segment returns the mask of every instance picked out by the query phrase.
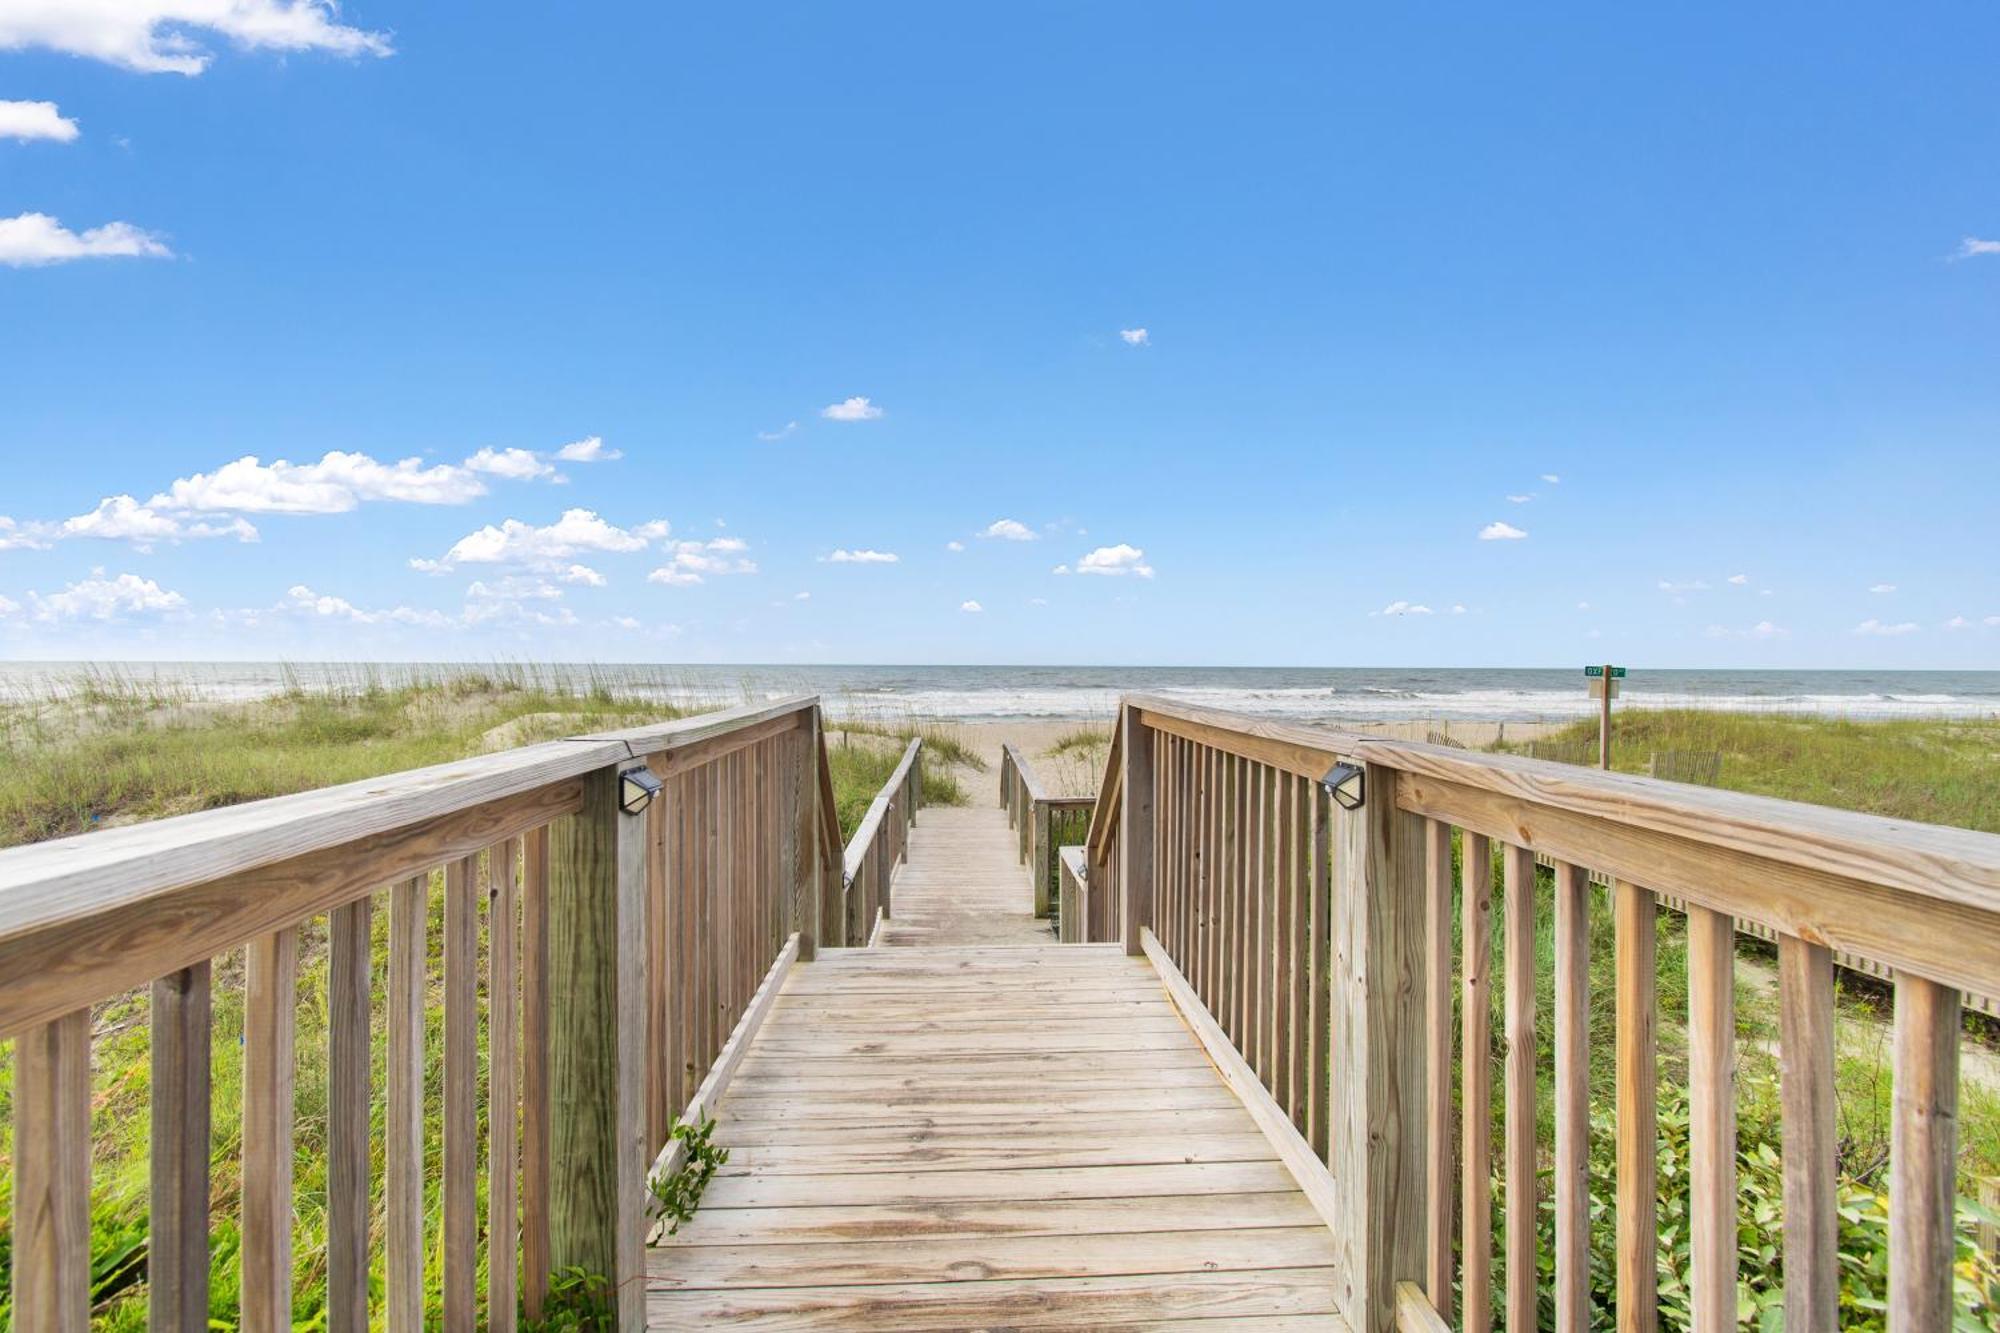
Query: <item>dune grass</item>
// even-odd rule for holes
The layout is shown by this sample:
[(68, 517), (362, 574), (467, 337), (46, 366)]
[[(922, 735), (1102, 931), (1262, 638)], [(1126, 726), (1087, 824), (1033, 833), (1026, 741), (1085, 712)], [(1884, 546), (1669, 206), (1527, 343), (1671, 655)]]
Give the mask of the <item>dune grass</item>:
[[(567, 735), (665, 720), (681, 714), (675, 707), (620, 696), (600, 679), (516, 668), (391, 682), (364, 673), (329, 690), (292, 687), (273, 699), (220, 705), (104, 671), (79, 674), (37, 700), (0, 706), (0, 847), (315, 788)], [(149, 1065), (148, 998), (141, 990), (93, 1007), (92, 1192), (94, 1327), (137, 1331), (147, 1325), (142, 1265), (147, 1232)], [(297, 1032), (294, 1325), (323, 1326), (326, 1248), (327, 960), (323, 921), (302, 926)], [(237, 1321), (243, 1024), (241, 950), (216, 959), (212, 1037), (213, 1135), (212, 1317), (220, 1328)], [(432, 952), (425, 1032), (428, 1266), (439, 1263), (442, 1072), (442, 876), (434, 874), (430, 898)], [(843, 831), (850, 832), (901, 756), (895, 728), (884, 728), (830, 750)], [(12, 1205), (12, 1043), (0, 1043), (0, 1328), (9, 1323)], [(372, 1042), (377, 1125), (384, 1112), (386, 1044), (384, 997), (376, 994)], [(965, 795), (941, 763), (925, 772), (926, 801), (962, 804)], [(387, 895), (378, 895), (373, 920), (375, 969), (386, 973)], [(926, 745), (948, 753), (957, 743), (943, 726), (925, 726)], [(382, 1139), (377, 1132), (372, 1146), (379, 1221)], [(384, 1279), (379, 1235), (371, 1281), (379, 1303)], [(481, 1000), (479, 1049), (484, 1079), (486, 1014)], [(425, 1289), (435, 1297), (441, 1274), (430, 1270)], [(487, 1107), (478, 1107), (482, 1145)]]

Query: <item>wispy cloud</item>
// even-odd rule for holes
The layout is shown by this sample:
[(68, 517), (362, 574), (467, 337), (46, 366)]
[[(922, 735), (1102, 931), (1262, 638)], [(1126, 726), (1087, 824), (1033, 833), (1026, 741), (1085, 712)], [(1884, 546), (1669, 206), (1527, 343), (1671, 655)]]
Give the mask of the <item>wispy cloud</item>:
[(1150, 337), (1148, 329), (1144, 327), (1121, 329), (1119, 337), (1128, 345), (1135, 346), (1150, 345)]
[(465, 467), (473, 471), (513, 480), (530, 480), (553, 476), (556, 468), (531, 451), (515, 447), (500, 449), (483, 447), (465, 461)]
[(1976, 257), (2000, 255), (2000, 240), (1982, 239), (1968, 235), (1962, 238), (1960, 249), (1950, 257), (1956, 261)]
[(332, 0), (122, 0), (77, 3), (60, 0), (29, 0), (0, 6), (0, 50), (46, 49), (94, 59), (137, 72), (199, 75), (213, 59), (194, 34), (206, 32), (242, 49), (290, 52), (316, 51), (345, 56), (388, 56), (393, 50), (386, 35), (342, 24)]
[(1525, 494), (1510, 494), (1505, 497), (1508, 502), (1516, 504), (1523, 504), (1531, 502), (1535, 497), (1533, 493), (1527, 493)]
[(1146, 562), (1144, 550), (1127, 544), (1119, 544), (1095, 548), (1076, 561), (1075, 572), (1081, 575), (1123, 576), (1130, 575), (1146, 579), (1154, 578), (1155, 569)]
[(72, 142), (80, 135), (76, 120), (61, 116), (56, 103), (48, 101), (17, 101), (0, 99), (0, 139), (11, 139), (23, 142), (42, 140), (57, 142)]
[(703, 583), (705, 577), (756, 574), (759, 566), (746, 555), (747, 543), (737, 538), (730, 537), (701, 541), (681, 541), (671, 545), (669, 562), (647, 574), (648, 581), (673, 586), (685, 586)]
[(991, 523), (977, 535), (983, 538), (996, 539), (1019, 542), (1027, 542), (1037, 540), (1039, 536), (1028, 526), (1010, 518), (1001, 518)]
[(1529, 535), (1526, 531), (1506, 522), (1495, 520), (1478, 531), (1478, 539), (1482, 541), (1511, 540), (1523, 540)]
[(1558, 474), (1550, 473), (1540, 474), (1540, 479), (1544, 482), (1551, 485), (1556, 485), (1561, 483), (1561, 478)]
[(983, 612), (983, 606), (977, 600), (966, 600), (961, 603), (960, 610), (966, 613), (978, 613)]
[(1856, 626), (1852, 632), (1857, 635), (1887, 637), (1900, 636), (1918, 632), (1919, 626), (1913, 622), (1887, 623), (1875, 618), (1869, 618)]
[(1698, 579), (1678, 581), (1663, 579), (1658, 581), (1657, 586), (1660, 591), (1676, 595), (1708, 590), (1710, 586), (1706, 581)]
[(52, 216), (37, 212), (27, 212), (11, 218), (0, 218), (0, 263), (13, 267), (40, 267), (88, 259), (130, 257), (169, 258), (173, 253), (158, 236), (121, 220), (78, 233), (68, 229)]
[(1955, 615), (1945, 622), (1943, 626), (1946, 630), (1956, 631), (1972, 627), (1972, 622), (1966, 617), (1962, 615)]
[(899, 562), (900, 557), (895, 553), (866, 548), (858, 549), (837, 548), (820, 559), (824, 562), (839, 564), (891, 564)]
[(1881, 595), (1892, 594), (1898, 590), (1896, 584), (1884, 582), (1872, 585), (1868, 588), (1869, 593)]
[(757, 432), (757, 438), (762, 441), (773, 442), (784, 439), (799, 430), (799, 423), (794, 420), (788, 422), (782, 427), (777, 430), (768, 432), (762, 431)]
[(946, 542), (946, 549), (951, 552), (962, 552), (966, 549), (965, 544), (961, 541), (955, 539)]
[(866, 396), (855, 396), (822, 408), (820, 414), (825, 419), (843, 422), (858, 422), (880, 419), (884, 414), (884, 409), (874, 404)]
[(555, 456), (558, 461), (578, 463), (591, 463), (603, 461), (615, 461), (623, 457), (621, 450), (606, 447), (601, 437), (593, 435), (565, 444), (556, 451)]
[(1747, 585), (1749, 581), (1747, 574), (1739, 573), (1729, 576), (1726, 580), (1729, 584), (1739, 586)]
[(1433, 614), (1432, 609), (1426, 605), (1399, 599), (1390, 603), (1380, 611), (1370, 614), (1388, 617), (1415, 616), (1429, 616)]

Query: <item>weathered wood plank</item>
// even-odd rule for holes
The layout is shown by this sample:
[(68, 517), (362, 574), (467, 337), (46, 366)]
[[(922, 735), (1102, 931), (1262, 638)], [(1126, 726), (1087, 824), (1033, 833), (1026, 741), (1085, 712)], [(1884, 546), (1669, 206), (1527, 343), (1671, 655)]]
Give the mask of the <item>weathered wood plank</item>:
[(90, 1013), (80, 1009), (23, 1034), (16, 1045), (12, 1286), (13, 1314), (17, 1328), (82, 1333), (90, 1323)]
[(1554, 1186), (1556, 1208), (1555, 1283), (1557, 1333), (1586, 1333), (1590, 1322), (1589, 1105), (1589, 988), (1590, 888), (1583, 868), (1559, 861), (1554, 867), (1556, 1072), (1555, 1079), (1556, 1154)]
[(150, 1034), (151, 1087), (149, 1228), (147, 1266), (150, 1329), (166, 1333), (206, 1324), (209, 1310), (212, 977), (206, 961), (154, 982), (151, 995)]
[(242, 1327), (256, 1333), (290, 1328), (292, 1311), (293, 1136), (298, 947), (298, 930), (290, 928), (252, 941), (246, 951), (243, 1080), (241, 1306)]
[(362, 1333), (368, 1326), (370, 1195), (370, 1108), (371, 1100), (370, 999), (372, 986), (371, 899), (364, 897), (335, 910), (330, 918), (327, 1148), (327, 1328), (345, 1333)]
[(1614, 883), (1616, 1007), (1616, 1160), (1617, 1326), (1620, 1333), (1652, 1333), (1657, 1326), (1657, 1084), (1656, 909), (1653, 894), (1622, 879)]
[(494, 849), (491, 870), (491, 892), (488, 922), (488, 1118), (487, 1327), (496, 1333), (516, 1327), (519, 1290), (519, 1075), (518, 923), (520, 910), (518, 844), (511, 840)]
[(1779, 941), (1783, 1192), (1786, 1323), (1787, 1328), (1831, 1328), (1838, 1320), (1838, 1189), (1835, 1087), (1834, 989), (1831, 950), (1787, 935)]
[(1734, 974), (1734, 927), (1728, 915), (1691, 906), (1687, 917), (1691, 1212), (1691, 1306), (1694, 1326), (1702, 1329), (1734, 1327), (1737, 1308), (1737, 1255)]
[(444, 991), (444, 1063), (442, 1133), (443, 1316), (446, 1333), (471, 1333), (475, 1319), (477, 1223), (477, 951), (478, 943), (477, 862), (463, 857), (446, 866), (443, 943)]
[(1488, 1333), (1491, 1327), (1492, 1214), (1490, 1161), (1491, 1125), (1491, 1075), (1490, 1056), (1492, 925), (1492, 855), (1486, 836), (1462, 831), (1461, 947), (1462, 1103), (1460, 1171), (1461, 1205), (1462, 1325), (1467, 1333)]
[(424, 1279), (424, 1028), (427, 1005), (428, 875), (397, 882), (391, 890), (388, 995), (388, 1045), (385, 1170), (387, 1324), (392, 1333), (422, 1333), (425, 1300)]
[(1509, 843), (1504, 849), (1504, 972), (1506, 1248), (1506, 1327), (1509, 1333), (1532, 1333), (1536, 1325), (1538, 1301), (1537, 1210), (1537, 1112), (1535, 979), (1536, 963), (1535, 898), (1536, 868), (1531, 851)]
[(1894, 1079), (1891, 1157), (1891, 1227), (1889, 1325), (1893, 1333), (1949, 1328), (1954, 1318), (1952, 1273), (1961, 1007), (1957, 991), (1920, 978), (1903, 975), (1896, 982), (1894, 1033)]

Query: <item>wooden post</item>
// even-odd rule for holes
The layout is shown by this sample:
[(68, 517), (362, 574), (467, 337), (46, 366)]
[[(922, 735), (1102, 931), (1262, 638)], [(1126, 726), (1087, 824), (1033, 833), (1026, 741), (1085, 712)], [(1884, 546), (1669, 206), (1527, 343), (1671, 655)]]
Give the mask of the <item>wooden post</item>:
[(551, 826), (549, 851), (550, 1085), (554, 1090), (551, 1139), (550, 1264), (557, 1269), (574, 1266), (611, 1283), (619, 1329), (644, 1328), (644, 1064), (643, 933), (646, 820), (619, 811), (618, 769), (607, 767), (585, 777), (581, 810)]
[(152, 1076), (150, 1229), (148, 1275), (150, 1328), (165, 1333), (206, 1326), (209, 1309), (209, 1228), (211, 1113), (211, 964), (206, 960), (153, 983), (150, 1023)]
[(791, 925), (799, 936), (798, 961), (812, 961), (820, 929), (819, 909), (822, 898), (818, 880), (822, 859), (817, 853), (817, 832), (820, 824), (818, 805), (818, 758), (822, 742), (819, 710), (814, 707), (800, 736), (794, 798), (793, 867), (794, 886)]
[(1036, 917), (1046, 917), (1050, 910), (1050, 883), (1054, 851), (1052, 847), (1051, 807), (1044, 801), (1036, 801), (1033, 806), (1033, 849), (1031, 864), (1034, 877), (1034, 903)]
[(1154, 840), (1153, 734), (1129, 705), (1121, 710), (1122, 806), (1119, 846), (1121, 888), (1123, 899), (1123, 938), (1127, 955), (1142, 955), (1141, 927), (1151, 924)]
[(1356, 1333), (1388, 1333), (1395, 1328), (1395, 1284), (1419, 1279), (1424, 1271), (1427, 1198), (1424, 1074), (1425, 820), (1397, 809), (1395, 771), (1368, 764), (1364, 778), (1365, 804), (1357, 811), (1335, 808), (1335, 876), (1331, 903), (1333, 1067), (1337, 1070), (1330, 1109), (1329, 1167), (1339, 1182), (1346, 1224), (1337, 1240), (1345, 1259), (1335, 1292), (1337, 1306)]
[(1609, 770), (1611, 766), (1611, 706), (1613, 686), (1613, 666), (1607, 663), (1603, 668), (1600, 723), (1599, 764), (1601, 769)]
[(25, 1033), (16, 1042), (14, 1167), (15, 1171), (12, 1301), (15, 1328), (83, 1333), (90, 1324), (90, 1012), (81, 1008)]

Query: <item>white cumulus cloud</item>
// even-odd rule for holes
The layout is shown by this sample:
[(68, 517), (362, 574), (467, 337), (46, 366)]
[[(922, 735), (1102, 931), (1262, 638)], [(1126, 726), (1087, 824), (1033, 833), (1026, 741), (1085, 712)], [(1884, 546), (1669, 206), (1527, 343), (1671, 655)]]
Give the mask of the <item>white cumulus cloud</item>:
[(159, 237), (121, 220), (79, 232), (71, 231), (50, 215), (28, 211), (12, 218), (0, 218), (0, 264), (16, 267), (37, 267), (95, 258), (134, 257), (167, 258), (173, 253)]
[(966, 549), (965, 544), (961, 541), (953, 539), (946, 543), (946, 550), (953, 552), (962, 552)]
[(607, 522), (591, 509), (575, 508), (565, 510), (554, 524), (539, 526), (510, 518), (499, 525), (487, 525), (458, 540), (440, 561), (412, 564), (428, 573), (462, 564), (513, 564), (545, 566), (564, 561), (582, 551), (622, 553), (645, 549), (652, 540), (666, 536), (667, 526), (663, 521), (628, 529)]
[(866, 396), (855, 396), (822, 408), (820, 414), (825, 419), (844, 422), (856, 422), (880, 419), (884, 414), (884, 409), (874, 404)]
[(317, 462), (295, 464), (281, 458), (267, 465), (251, 454), (209, 472), (177, 480), (147, 503), (155, 509), (261, 513), (326, 514), (348, 512), (367, 500), (425, 504), (459, 504), (486, 494), (486, 487), (471, 467), (446, 464), (427, 465), (414, 457), (387, 464), (359, 452), (330, 451)]
[(1037, 534), (1024, 524), (1009, 518), (1002, 518), (993, 522), (980, 532), (980, 537), (1022, 542), (1037, 540)]
[(966, 600), (961, 603), (960, 610), (967, 613), (978, 613), (983, 612), (983, 606), (977, 600)]
[(1478, 539), (1484, 541), (1525, 539), (1528, 535), (1526, 531), (1505, 522), (1495, 520), (1478, 531)]
[(1149, 579), (1155, 575), (1155, 569), (1146, 562), (1144, 550), (1127, 544), (1120, 544), (1100, 547), (1086, 554), (1077, 561), (1075, 568), (1077, 574), (1116, 576), (1128, 575)]
[(562, 582), (575, 585), (598, 587), (606, 586), (607, 579), (598, 571), (580, 563), (573, 563), (565, 570), (559, 571), (558, 576)]
[(65, 520), (53, 529), (53, 535), (63, 539), (79, 537), (128, 541), (144, 548), (157, 541), (177, 542), (186, 539), (233, 537), (240, 541), (253, 542), (259, 539), (258, 530), (240, 515), (220, 522), (190, 521), (139, 503), (130, 495), (119, 495), (103, 499), (94, 511)]
[(1749, 580), (1747, 574), (1738, 573), (1728, 577), (1727, 582), (1732, 585), (1742, 586), (1747, 584)]
[(1149, 345), (1150, 341), (1149, 330), (1144, 327), (1133, 328), (1120, 330), (1120, 337), (1127, 344), (1133, 346), (1140, 346)]
[(564, 445), (555, 452), (558, 461), (584, 463), (619, 460), (623, 456), (621, 451), (606, 447), (600, 436), (590, 436)]
[(213, 59), (196, 34), (222, 39), (241, 49), (285, 52), (320, 51), (344, 56), (387, 55), (393, 50), (386, 36), (341, 23), (332, 0), (9, 0), (0, 6), (0, 50), (41, 48), (94, 59), (137, 72), (199, 75)]
[(1428, 616), (1433, 614), (1432, 609), (1426, 605), (1411, 602), (1406, 600), (1399, 599), (1392, 602), (1375, 614), (1388, 617), (1407, 616)]
[(163, 588), (153, 580), (127, 573), (108, 579), (102, 570), (94, 570), (89, 578), (71, 584), (59, 592), (43, 597), (30, 593), (34, 618), (45, 622), (68, 620), (112, 621), (135, 615), (158, 615), (186, 610), (187, 600), (182, 594)]
[(1967, 235), (1962, 238), (1960, 249), (1953, 255), (1953, 259), (1964, 259), (1982, 256), (2000, 255), (2000, 240), (1983, 239)]
[(889, 564), (898, 563), (900, 558), (896, 553), (864, 548), (860, 549), (838, 548), (821, 558), (825, 562), (839, 564)]
[(550, 476), (555, 472), (554, 467), (529, 450), (513, 447), (498, 449), (483, 447), (465, 461), (465, 467), (473, 471), (513, 480), (530, 480)]
[(1857, 625), (1852, 632), (1857, 635), (1888, 637), (1899, 636), (1917, 632), (1920, 626), (1912, 622), (1887, 623), (1875, 618), (1870, 618)]
[(13, 139), (19, 141), (45, 140), (57, 142), (72, 142), (80, 135), (77, 122), (60, 114), (57, 104), (49, 101), (16, 101), (0, 99), (0, 139)]
[(674, 586), (699, 584), (707, 577), (758, 573), (758, 565), (746, 556), (747, 543), (737, 538), (718, 538), (708, 541), (680, 541), (670, 546), (668, 563), (649, 572), (648, 581)]

